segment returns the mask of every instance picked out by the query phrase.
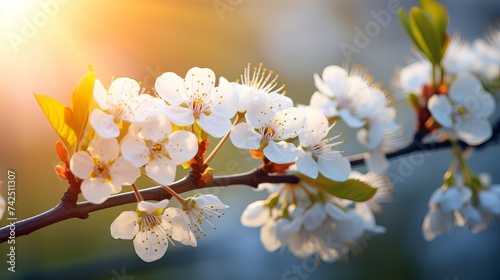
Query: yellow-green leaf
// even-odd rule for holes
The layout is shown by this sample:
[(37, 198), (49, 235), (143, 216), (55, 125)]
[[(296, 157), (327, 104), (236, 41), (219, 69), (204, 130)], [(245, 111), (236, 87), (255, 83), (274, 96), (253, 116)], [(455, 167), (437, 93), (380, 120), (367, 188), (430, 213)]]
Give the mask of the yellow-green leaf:
[(76, 136), (73, 130), (66, 124), (65, 119), (65, 108), (63, 104), (54, 98), (39, 94), (34, 94), (36, 99), (45, 115), (60, 138), (70, 152), (71, 153), (76, 143)]
[(343, 182), (337, 182), (329, 179), (319, 174), (317, 179), (313, 179), (303, 175), (298, 174), (297, 176), (302, 180), (306, 182), (310, 185), (318, 188), (332, 195), (337, 197), (354, 201), (361, 202), (369, 200), (376, 193), (377, 189), (371, 186), (367, 183), (356, 179), (349, 179)]
[(441, 42), (440, 38), (431, 21), (431, 15), (426, 12), (419, 9), (412, 9), (410, 16), (410, 25), (413, 30), (419, 30), (414, 32), (419, 34), (415, 37), (420, 37), (422, 41), (421, 43), (426, 45), (428, 51), (430, 56), (429, 58), (434, 65), (439, 64), (441, 60)]
[(448, 22), (448, 14), (446, 8), (440, 3), (433, 0), (420, 0), (420, 4), (424, 10), (431, 14), (432, 16), (432, 22), (435, 27), (435, 28), (439, 35), (446, 33), (446, 30)]
[(419, 98), (418, 97), (415, 93), (411, 92), (408, 96), (408, 101), (417, 114), (420, 110)]
[(410, 38), (413, 43), (418, 47), (418, 42), (417, 42), (415, 37), (412, 32), (409, 21), (409, 18), (407, 13), (401, 6), (398, 11), (398, 15), (403, 28), (407, 34)]
[(88, 120), (90, 112), (90, 108), (93, 100), (93, 91), (95, 79), (95, 73), (91, 69), (93, 68), (89, 67), (90, 71), (83, 77), (79, 83), (75, 88), (71, 96), (70, 104), (71, 112), (70, 117), (66, 119), (66, 123), (73, 129), (76, 135), (78, 143), (82, 140), (86, 131)]

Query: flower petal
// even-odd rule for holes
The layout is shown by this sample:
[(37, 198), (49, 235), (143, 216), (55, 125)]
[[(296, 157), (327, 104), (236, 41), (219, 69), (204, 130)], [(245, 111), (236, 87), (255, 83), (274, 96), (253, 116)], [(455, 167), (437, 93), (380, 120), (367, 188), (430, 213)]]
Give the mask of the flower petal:
[(90, 123), (96, 132), (100, 137), (109, 139), (110, 138), (114, 138), (119, 136), (120, 132), (118, 125), (114, 122), (115, 117), (112, 115), (106, 113), (97, 108), (95, 108), (92, 112), (89, 119)]
[(401, 87), (405, 92), (410, 93), (414, 93), (420, 95), (422, 91), (424, 85), (430, 80), (431, 76), (431, 66), (428, 60), (422, 60), (410, 64), (405, 67), (400, 71), (399, 76), (399, 82)]
[(172, 130), (172, 126), (170, 121), (165, 114), (160, 114), (151, 120), (147, 122), (142, 123), (141, 130), (142, 136), (146, 139), (151, 140), (154, 142), (159, 142), (167, 138), (169, 134), (170, 134)]
[(106, 89), (104, 87), (100, 80), (96, 79), (95, 79), (93, 91), (93, 97), (96, 102), (102, 110), (108, 110), (109, 108), (107, 102), (108, 97), (108, 93)]
[(135, 236), (139, 230), (139, 226), (136, 222), (138, 221), (138, 214), (134, 211), (124, 211), (115, 219), (111, 225), (110, 229), (112, 237), (116, 239), (123, 239), (132, 240)]
[(453, 109), (451, 104), (447, 97), (443, 95), (434, 95), (429, 98), (427, 106), (432, 115), (436, 121), (444, 127), (449, 128), (453, 125), (452, 117), (451, 117)]
[(74, 175), (81, 179), (85, 179), (89, 178), (90, 174), (90, 173), (94, 167), (94, 163), (91, 156), (87, 153), (82, 151), (79, 151), (72, 156), (70, 160), (70, 169)]
[(165, 113), (170, 121), (179, 126), (185, 126), (193, 124), (195, 119), (194, 120), (193, 112), (191, 109), (179, 106), (173, 105), (169, 105), (171, 106), (167, 106)]
[(311, 152), (307, 152), (301, 151), (298, 155), (296, 162), (297, 170), (301, 173), (311, 178), (316, 179), (318, 175), (318, 165), (314, 159), (313, 160), (312, 154)]
[(122, 156), (120, 156), (114, 162), (110, 169), (110, 173), (113, 185), (120, 186), (125, 185), (129, 185), (135, 182), (140, 176), (140, 169), (134, 166)]
[(274, 117), (275, 113), (274, 108), (274, 104), (267, 99), (262, 97), (258, 98), (254, 98), (248, 107), (246, 115), (246, 122), (256, 129), (260, 128), (271, 121)]
[(445, 190), (441, 195), (441, 200), (439, 203), (439, 207), (441, 211), (446, 212), (451, 212), (455, 210), (459, 210), (463, 205), (464, 204), (463, 197), (464, 196), (462, 192), (459, 188), (455, 187), (450, 187)]
[(343, 108), (339, 110), (338, 109), (337, 113), (341, 118), (350, 128), (354, 128), (355, 129), (363, 127), (365, 125), (365, 121), (360, 119), (352, 114), (351, 112), (346, 109)]
[(196, 238), (189, 225), (190, 222), (188, 217), (184, 211), (178, 208), (170, 207), (165, 210), (164, 215), (166, 220), (171, 223), (172, 227), (169, 232), (171, 236), (171, 238), (183, 244), (195, 247), (197, 246), (197, 242)]
[(467, 98), (471, 97), (477, 92), (482, 89), (482, 85), (479, 79), (475, 76), (467, 72), (459, 74), (454, 83), (451, 84), (449, 88), (449, 97), (455, 102), (460, 104), (464, 104)]
[(197, 121), (201, 128), (210, 135), (216, 138), (219, 138), (225, 135), (231, 128), (232, 124), (228, 117), (223, 114), (214, 111), (209, 115), (201, 114), (199, 119)]
[(145, 168), (147, 175), (155, 181), (160, 184), (165, 185), (172, 183), (175, 178), (176, 170), (176, 166), (175, 162), (165, 157), (160, 157), (152, 161), (147, 164)]
[(172, 106), (176, 107), (180, 104), (186, 101), (187, 98), (184, 90), (184, 86), (183, 79), (175, 73), (171, 72), (167, 72), (158, 77), (155, 82), (155, 89), (161, 98), (168, 102)]
[(168, 141), (165, 145), (167, 151), (170, 158), (178, 163), (186, 162), (193, 158), (196, 154), (198, 150), (198, 140), (196, 136), (192, 133), (187, 131), (179, 130), (174, 132), (168, 137)]
[(239, 104), (239, 97), (234, 88), (228, 83), (221, 82), (223, 83), (219, 83), (219, 86), (213, 89), (211, 93), (212, 98), (213, 98), (211, 107), (213, 111), (222, 114), (228, 118), (232, 118), (235, 114), (238, 108)]
[(193, 199), (195, 200), (199, 207), (209, 207), (212, 209), (225, 209), (230, 207), (222, 203), (218, 197), (212, 194), (207, 194), (205, 195), (194, 196)]
[(462, 118), (456, 123), (454, 127), (459, 138), (468, 144), (473, 146), (478, 145), (483, 143), (487, 140), (492, 137), (492, 127), (488, 120), (481, 119), (477, 119), (473, 117), (469, 117), (465, 118)]
[(95, 137), (91, 142), (89, 146), (88, 150), (91, 156), (96, 157), (101, 161), (108, 162), (116, 159), (119, 153), (119, 147), (117, 139), (104, 139), (99, 137)]
[(324, 210), (332, 219), (337, 220), (344, 220), (349, 218), (344, 210), (333, 203), (329, 202), (324, 204)]
[(328, 87), (327, 89), (322, 85), (315, 76), (315, 84), (318, 89), (328, 95), (333, 96), (338, 96), (339, 92), (343, 90), (348, 74), (346, 70), (338, 65), (332, 65), (327, 67), (323, 70), (322, 77), (323, 80)]
[(292, 107), (276, 112), (274, 119), (274, 123), (278, 123), (282, 127), (282, 131), (276, 131), (276, 135), (273, 136), (274, 139), (283, 140), (287, 140), (296, 137), (305, 126), (307, 121), (305, 112), (299, 108), (293, 107)]
[[(238, 108), (238, 112), (245, 112), (247, 111), (247, 107), (250, 103), (253, 98), (254, 98), (253, 93), (253, 89), (246, 85), (243, 85), (234, 83), (233, 87), (234, 86), (238, 96), (239, 103)], [(219, 78), (222, 79), (222, 78), (223, 77)], [(220, 81), (219, 84), (221, 83)]]
[(145, 213), (150, 215), (158, 209), (165, 209), (169, 202), (168, 198), (155, 203), (147, 201), (142, 201), (138, 202), (137, 209), (139, 211), (145, 212)]
[(366, 157), (365, 158), (365, 162), (367, 166), (368, 170), (375, 172), (377, 174), (383, 174), (388, 169), (390, 164), (387, 158), (386, 157), (385, 153), (379, 150), (373, 150), (368, 152)]
[(212, 90), (215, 84), (215, 79), (216, 77), (214, 72), (208, 68), (204, 68), (194, 67), (187, 71), (184, 81), (184, 89), (188, 96), (193, 96), (199, 93), (205, 92), (208, 93)]
[(120, 77), (113, 80), (110, 86), (108, 91), (109, 93), (108, 102), (115, 103), (122, 103), (118, 101), (129, 100), (139, 95), (140, 90), (140, 86), (135, 80), (128, 78), (124, 77)]
[(304, 217), (303, 224), (304, 228), (309, 231), (312, 231), (318, 227), (324, 222), (327, 217), (327, 215), (325, 211), (324, 212), (323, 204), (319, 202), (314, 204), (311, 208), (307, 209), (304, 213)]
[(479, 198), (480, 206), (485, 209), (489, 212), (495, 215), (500, 215), (500, 195), (497, 193), (493, 191), (489, 190), (486, 190), (479, 192)]
[(453, 225), (453, 213), (445, 213), (439, 210), (434, 210), (436, 211), (430, 210), (425, 217), (422, 227), (422, 233), (424, 237), (427, 241), (431, 241), (435, 239), (439, 235), (446, 232), (450, 231)]
[(332, 180), (339, 182), (345, 181), (348, 177), (351, 171), (351, 166), (350, 161), (346, 158), (342, 156), (335, 159), (327, 157), (322, 156), (318, 156), (318, 164), (319, 172), (326, 177)]
[(233, 127), (230, 134), (230, 138), (233, 145), (241, 149), (257, 149), (260, 147), (260, 143), (262, 138), (262, 136), (254, 130), (252, 126), (244, 122), (242, 122)]
[(267, 146), (263, 150), (265, 156), (271, 161), (275, 163), (281, 164), (293, 162), (297, 157), (299, 153), (298, 149), (296, 148), (294, 144), (283, 141), (276, 142), (270, 141)]
[(90, 178), (83, 181), (81, 185), (81, 189), (83, 197), (93, 204), (100, 204), (106, 200), (112, 193), (112, 186), (103, 179), (99, 178), (94, 179)]
[(122, 142), (121, 147), (121, 151), (124, 158), (131, 163), (136, 167), (140, 167), (146, 164), (149, 160), (150, 152), (144, 141), (140, 138), (134, 135), (128, 135)]
[(265, 201), (260, 200), (252, 203), (247, 206), (243, 212), (241, 216), (240, 220), (243, 225), (247, 227), (260, 227), (264, 225), (267, 221), (267, 220), (271, 218), (270, 214), (272, 210), (264, 205)]
[(276, 223), (273, 219), (269, 219), (264, 225), (261, 229), (260, 234), (261, 243), (262, 243), (265, 249), (269, 252), (273, 252), (275, 251), (282, 246), (282, 245), (281, 241), (277, 238), (276, 231)]
[[(162, 223), (151, 229), (147, 229), (138, 232), (133, 242), (135, 250), (137, 254), (142, 260), (146, 262), (150, 262), (155, 261), (159, 259), (164, 255), (168, 248), (168, 243), (165, 237), (165, 229), (157, 229), (156, 227), (167, 226)], [(163, 233), (159, 233), (156, 231), (160, 231), (163, 230)]]
[(322, 111), (324, 115), (328, 117), (332, 117), (337, 116), (338, 112), (336, 108), (337, 104), (337, 102), (333, 101), (327, 96), (317, 91), (316, 90), (311, 97), (310, 101), (310, 105), (311, 107)]

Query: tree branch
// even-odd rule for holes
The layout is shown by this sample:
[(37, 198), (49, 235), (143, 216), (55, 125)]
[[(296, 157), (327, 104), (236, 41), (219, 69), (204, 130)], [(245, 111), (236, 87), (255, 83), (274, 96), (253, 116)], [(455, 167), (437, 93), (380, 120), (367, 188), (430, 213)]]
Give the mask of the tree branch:
[[(59, 204), (55, 207), (41, 214), (8, 225), (0, 229), (0, 244), (12, 238), (16, 238), (30, 233), (58, 222), (72, 218), (77, 218), (84, 219), (88, 218), (89, 213), (117, 206), (135, 202), (137, 201), (134, 192), (130, 192), (113, 195), (101, 204), (94, 204), (87, 202), (75, 203), (77, 198), (74, 194), (69, 191), (64, 194)], [(261, 183), (296, 183), (300, 180), (293, 174), (269, 174), (261, 169), (256, 169), (248, 172), (224, 176), (216, 176), (209, 183), (203, 184), (195, 184), (193, 178), (188, 176), (180, 180), (169, 185), (173, 189), (177, 192), (181, 193), (197, 189), (212, 187), (218, 187), (236, 185), (246, 185), (255, 188)], [(388, 159), (394, 158), (419, 151), (433, 151), (450, 147), (451, 143), (448, 141), (437, 143), (428, 143), (424, 144), (420, 139), (416, 139), (406, 147), (386, 155)], [(145, 200), (154, 200), (158, 201), (172, 197), (161, 187), (155, 187), (139, 191)], [(495, 123), (492, 138), (483, 144), (474, 148), (481, 148), (494, 142), (498, 142), (500, 133), (500, 120)], [(348, 157), (352, 166), (356, 166), (364, 164), (364, 159), (367, 153), (362, 153)], [(467, 146), (464, 142), (459, 142), (463, 147)]]

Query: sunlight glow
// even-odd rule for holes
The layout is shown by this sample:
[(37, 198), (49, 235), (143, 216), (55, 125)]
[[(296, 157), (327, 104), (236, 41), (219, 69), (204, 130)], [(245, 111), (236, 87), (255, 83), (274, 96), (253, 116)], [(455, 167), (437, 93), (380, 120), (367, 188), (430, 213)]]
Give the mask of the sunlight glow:
[(29, 1), (7, 0), (0, 0), (0, 21), (2, 25), (11, 24), (15, 21), (18, 21), (24, 12), (31, 6), (36, 2)]

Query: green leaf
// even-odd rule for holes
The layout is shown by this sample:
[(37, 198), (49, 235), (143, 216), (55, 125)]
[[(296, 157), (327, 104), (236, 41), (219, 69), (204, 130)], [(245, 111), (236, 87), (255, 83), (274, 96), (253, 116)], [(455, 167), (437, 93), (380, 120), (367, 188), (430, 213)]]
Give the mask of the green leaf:
[(45, 115), (60, 138), (70, 152), (71, 152), (76, 144), (76, 136), (73, 130), (66, 124), (65, 119), (65, 108), (63, 104), (54, 98), (39, 94), (34, 94), (36, 99)]
[(357, 202), (361, 202), (369, 200), (376, 193), (377, 189), (371, 186), (367, 183), (356, 179), (349, 179), (343, 182), (337, 182), (329, 179), (319, 174), (317, 179), (313, 179), (304, 175), (298, 174), (297, 175), (300, 179), (306, 182), (310, 185), (318, 188), (334, 196), (345, 199), (351, 200)]
[(430, 15), (420, 9), (413, 7), (410, 13), (410, 26), (415, 36), (422, 48), (421, 49), (424, 53), (429, 58), (433, 65), (439, 64), (441, 59), (441, 41), (438, 34), (434, 28), (432, 24), (430, 19)]
[(421, 110), (418, 96), (415, 93), (411, 92), (410, 92), (408, 96), (408, 101), (417, 114)]
[(433, 0), (420, 0), (420, 4), (425, 11), (432, 15), (432, 21), (435, 28), (435, 29), (439, 35), (446, 33), (446, 30), (448, 22), (448, 14), (446, 8), (440, 3)]
[(398, 15), (403, 28), (410, 38), (413, 43), (418, 47), (418, 44), (415, 37), (412, 32), (409, 21), (409, 18), (407, 13), (401, 6), (398, 11)]
[(71, 96), (70, 105), (70, 112), (66, 112), (66, 123), (72, 128), (76, 135), (78, 143), (83, 140), (87, 128), (89, 115), (90, 113), (90, 108), (93, 101), (93, 91), (95, 79), (95, 73), (91, 70), (91, 66), (89, 66), (90, 71), (83, 77), (79, 83), (75, 88)]

